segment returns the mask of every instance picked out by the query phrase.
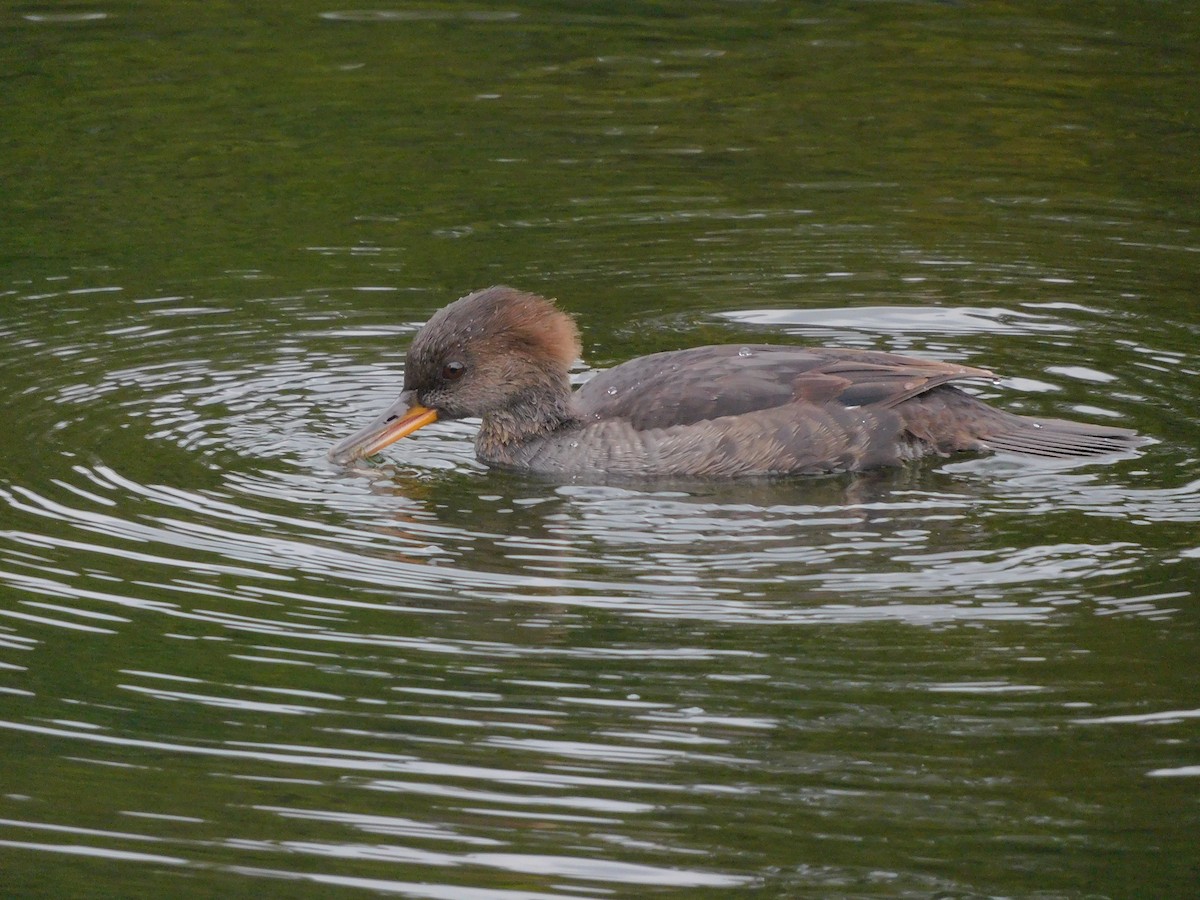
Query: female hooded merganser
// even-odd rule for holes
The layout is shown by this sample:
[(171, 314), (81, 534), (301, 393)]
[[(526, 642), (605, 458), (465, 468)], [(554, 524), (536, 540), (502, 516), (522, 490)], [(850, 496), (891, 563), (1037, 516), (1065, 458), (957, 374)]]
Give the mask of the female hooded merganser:
[(415, 337), (408, 354), (402, 394), (378, 419), (331, 448), (330, 459), (343, 462), (370, 455), (438, 419), (482, 418), (475, 453), (488, 466), (573, 479), (692, 476), (713, 477), (764, 476), (865, 470), (936, 454), (1000, 451), (1055, 458), (1098, 456), (1131, 450), (1145, 440), (1122, 428), (1022, 416), (996, 409), (949, 384), (959, 379), (996, 379), (989, 370), (874, 351), (765, 345), (725, 345), (656, 353), (605, 370), (572, 392), (568, 371), (581, 352), (576, 323), (544, 297), (498, 285), (465, 296), (437, 312)]

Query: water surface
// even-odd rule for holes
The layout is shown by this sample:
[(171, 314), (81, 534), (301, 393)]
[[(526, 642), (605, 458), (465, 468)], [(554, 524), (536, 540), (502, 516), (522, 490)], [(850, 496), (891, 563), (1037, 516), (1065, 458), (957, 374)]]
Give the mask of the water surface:
[[(1102, 10), (1063, 5), (572, 4), (512, 3), (340, 8), (304, 3), (246, 13), (220, 5), (23, 6), (0, 17), (6, 124), (0, 144), (0, 367), (7, 424), (0, 437), (0, 881), (11, 896), (391, 896), (477, 900), (598, 897), (1191, 896), (1198, 881), (1200, 444), (1193, 12), (1185, 3)], [(825, 343), (909, 352), (991, 368), (1005, 377), (982, 394), (1005, 409), (1133, 426), (1157, 441), (1138, 455), (1102, 465), (1053, 466), (1010, 458), (934, 460), (897, 471), (754, 483), (556, 484), (486, 470), (473, 459), (471, 423), (432, 426), (368, 466), (333, 467), (325, 450), (395, 397), (410, 336), (444, 302), (497, 281), (556, 296), (582, 323), (587, 373), (644, 352), (721, 341)]]

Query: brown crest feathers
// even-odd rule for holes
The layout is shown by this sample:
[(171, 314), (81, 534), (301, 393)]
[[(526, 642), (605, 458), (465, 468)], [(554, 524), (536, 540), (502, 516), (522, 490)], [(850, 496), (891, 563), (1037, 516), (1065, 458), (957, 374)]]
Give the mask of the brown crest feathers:
[(573, 319), (555, 306), (553, 302), (537, 294), (520, 291), (503, 285), (496, 285), (467, 295), (449, 307), (471, 318), (469, 331), (482, 336), (493, 336), (527, 346), (535, 356), (554, 360), (567, 370), (580, 357), (581, 347), (578, 329)]

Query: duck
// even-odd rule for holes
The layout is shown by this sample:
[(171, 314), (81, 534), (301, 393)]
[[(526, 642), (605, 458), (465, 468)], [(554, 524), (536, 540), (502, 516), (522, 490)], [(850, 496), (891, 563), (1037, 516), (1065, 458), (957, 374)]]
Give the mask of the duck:
[(545, 297), (501, 284), (467, 294), (436, 312), (414, 337), (407, 355), (401, 396), (373, 421), (330, 448), (329, 459), (342, 465), (370, 456), (438, 420), (481, 419), (475, 446), (477, 458), (489, 467), (572, 481), (677, 477), (718, 478), (765, 477), (863, 471), (963, 453), (1007, 453), (1052, 459), (1093, 458), (1128, 452), (1146, 441), (1131, 429), (1011, 413), (988, 404), (955, 384), (964, 381), (997, 381), (997, 375), (985, 369), (874, 350), (765, 344), (726, 344), (657, 352), (606, 369), (573, 390), (569, 372), (581, 355), (580, 335), (574, 319)]

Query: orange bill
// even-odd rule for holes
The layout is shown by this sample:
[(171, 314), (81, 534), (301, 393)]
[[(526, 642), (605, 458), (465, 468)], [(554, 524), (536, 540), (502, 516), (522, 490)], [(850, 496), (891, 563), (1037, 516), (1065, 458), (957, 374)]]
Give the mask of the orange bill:
[(371, 423), (338, 443), (329, 452), (329, 459), (338, 462), (348, 462), (377, 453), (396, 441), (437, 420), (437, 411), (412, 402), (406, 396), (402, 397)]

